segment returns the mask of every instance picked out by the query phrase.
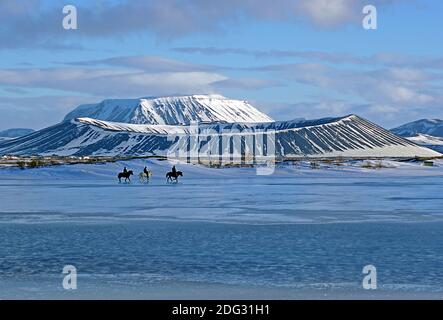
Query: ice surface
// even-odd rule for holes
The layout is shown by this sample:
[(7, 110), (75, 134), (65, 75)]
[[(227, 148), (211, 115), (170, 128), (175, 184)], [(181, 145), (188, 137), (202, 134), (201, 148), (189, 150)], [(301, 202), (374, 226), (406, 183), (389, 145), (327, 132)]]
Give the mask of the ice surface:
[[(259, 224), (278, 223), (318, 223), (380, 221), (437, 221), (443, 218), (441, 209), (443, 205), (439, 188), (443, 180), (443, 166), (427, 167), (416, 164), (382, 161), (383, 169), (365, 169), (369, 161), (350, 163), (344, 166), (324, 165), (318, 170), (311, 170), (309, 162), (298, 162), (294, 165), (279, 165), (271, 176), (257, 176), (255, 168), (235, 168), (213, 169), (195, 165), (180, 163), (176, 166), (185, 173), (178, 185), (165, 183), (165, 174), (172, 166), (171, 162), (152, 159), (94, 165), (85, 164), (23, 170), (15, 168), (1, 169), (0, 174), (3, 201), (0, 221), (11, 222), (17, 219), (38, 222), (38, 219), (64, 221), (70, 220), (81, 221), (91, 219), (121, 220), (134, 219), (180, 220)], [(131, 183), (119, 183), (116, 176), (125, 166), (135, 172)], [(154, 174), (148, 185), (139, 184), (138, 175), (146, 164)], [(21, 200), (19, 206), (15, 200), (18, 196)]]
[[(177, 169), (185, 174), (179, 184), (166, 184), (164, 175), (174, 163), (152, 159), (94, 165), (75, 165), (23, 170), (7, 168), (0, 171), (0, 280), (2, 287), (0, 297), (53, 298), (206, 298), (210, 297), (227, 298), (387, 298), (438, 298), (443, 296), (443, 249), (441, 245), (443, 230), (443, 199), (440, 194), (443, 181), (443, 162), (436, 160), (436, 167), (424, 167), (419, 164), (384, 161), (382, 169), (364, 169), (361, 162), (352, 162), (340, 167), (322, 164), (319, 169), (312, 170), (307, 162), (279, 166), (272, 176), (257, 176), (254, 168), (213, 169), (176, 162)], [(150, 184), (142, 185), (135, 176), (132, 183), (117, 183), (116, 174), (125, 166), (138, 174), (146, 164), (155, 173)], [(370, 293), (361, 289), (362, 267), (367, 264), (377, 265), (380, 291)], [(79, 271), (79, 289), (71, 294), (61, 288), (62, 266), (73, 263)]]

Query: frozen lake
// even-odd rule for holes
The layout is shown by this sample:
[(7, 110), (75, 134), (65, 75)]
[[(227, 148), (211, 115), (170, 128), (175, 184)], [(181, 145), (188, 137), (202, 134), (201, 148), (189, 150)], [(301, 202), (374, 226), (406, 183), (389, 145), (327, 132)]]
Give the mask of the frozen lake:
[[(277, 168), (276, 173), (269, 176), (257, 176), (254, 169), (212, 169), (179, 164), (184, 176), (179, 184), (165, 184), (164, 173), (171, 167), (169, 162), (152, 160), (147, 163), (155, 175), (148, 185), (140, 184), (135, 176), (131, 184), (119, 184), (114, 175), (125, 165), (139, 173), (146, 163), (138, 161), (100, 165), (78, 165), (28, 170), (0, 169), (0, 298), (319, 298), (443, 298), (443, 163), (434, 168), (425, 168), (415, 164), (394, 164), (395, 168), (364, 170), (358, 164), (312, 170), (307, 166)], [(369, 292), (362, 289), (362, 267), (369, 264), (377, 266), (379, 289)], [(76, 266), (79, 274), (77, 291), (67, 291), (62, 288), (62, 267), (69, 264)]]

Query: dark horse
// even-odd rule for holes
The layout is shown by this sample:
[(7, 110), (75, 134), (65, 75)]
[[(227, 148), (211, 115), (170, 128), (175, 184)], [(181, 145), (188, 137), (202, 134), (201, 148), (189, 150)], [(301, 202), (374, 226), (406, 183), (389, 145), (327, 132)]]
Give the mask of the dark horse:
[(175, 175), (173, 174), (175, 173), (171, 172), (166, 173), (167, 182), (171, 181), (171, 182), (173, 181), (178, 182), (178, 178), (179, 176), (183, 176), (183, 175), (181, 171), (177, 171)]
[(133, 175), (133, 171), (131, 170), (130, 170), (126, 172), (122, 172), (118, 174), (119, 183), (120, 181), (121, 183), (121, 178), (125, 178), (125, 182), (129, 180), (130, 182), (130, 176)]

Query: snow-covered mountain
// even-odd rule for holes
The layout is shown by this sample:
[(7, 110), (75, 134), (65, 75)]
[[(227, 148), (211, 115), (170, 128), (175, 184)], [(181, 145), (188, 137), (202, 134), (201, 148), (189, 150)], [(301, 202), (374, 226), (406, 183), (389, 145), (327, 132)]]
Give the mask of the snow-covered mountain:
[(152, 98), (128, 99), (121, 99), (105, 100), (98, 104), (93, 104), (81, 105), (67, 115), (64, 120), (66, 121), (78, 118), (85, 117), (101, 120), (116, 122), (137, 124), (182, 125), (190, 124), (191, 121), (206, 122), (271, 122), (274, 120), (258, 110), (247, 102), (238, 100), (229, 99), (219, 95), (194, 95), (190, 96), (183, 96)]
[[(416, 156), (427, 157), (439, 156), (439, 153), (417, 145), (355, 115), (338, 118), (329, 118), (311, 121), (302, 120), (281, 122), (259, 123), (223, 123), (201, 124), (199, 130), (200, 141), (198, 147), (203, 149), (208, 140), (222, 138), (233, 133), (244, 137), (257, 136), (261, 131), (266, 136), (265, 143), (275, 143), (276, 155), (284, 157), (325, 157), (332, 156), (355, 157), (412, 157)], [(189, 137), (189, 127), (177, 125), (163, 125), (118, 123), (88, 118), (77, 118), (56, 125), (12, 141), (0, 142), (0, 154), (6, 154), (27, 155), (31, 154), (50, 155), (70, 155), (83, 156), (88, 155), (117, 156), (165, 155), (181, 136)], [(184, 139), (184, 144), (181, 148), (187, 149), (188, 139)], [(243, 150), (246, 154), (249, 150)]]
[(439, 152), (443, 152), (443, 120), (435, 119), (423, 119), (416, 121), (412, 122), (393, 129), (391, 131), (396, 134), (406, 138), (411, 141), (420, 145), (434, 150)]
[(425, 134), (429, 136), (443, 137), (443, 120), (435, 119), (423, 119), (416, 121), (405, 124), (397, 128), (391, 129), (392, 132), (398, 135), (405, 137), (412, 137), (416, 136), (420, 134)]

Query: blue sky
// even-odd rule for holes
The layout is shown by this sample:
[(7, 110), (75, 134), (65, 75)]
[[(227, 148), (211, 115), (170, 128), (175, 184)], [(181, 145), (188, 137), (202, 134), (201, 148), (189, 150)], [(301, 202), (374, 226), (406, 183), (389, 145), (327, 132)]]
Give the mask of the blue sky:
[[(218, 93), (232, 98), (245, 99), (276, 119), (315, 118), (355, 113), (388, 128), (421, 118), (443, 118), (443, 45), (441, 39), (443, 27), (443, 2), (436, 0), (232, 0), (218, 1), (196, 0), (140, 0), (88, 1), (2, 0), (0, 10), (0, 130), (12, 127), (27, 127), (38, 129), (59, 122), (67, 112), (79, 104), (98, 102), (106, 98), (124, 98), (180, 94)], [(367, 4), (375, 5), (378, 13), (378, 30), (366, 30), (361, 27), (362, 9)], [(62, 7), (67, 4), (75, 5), (78, 12), (78, 30), (64, 30)]]

